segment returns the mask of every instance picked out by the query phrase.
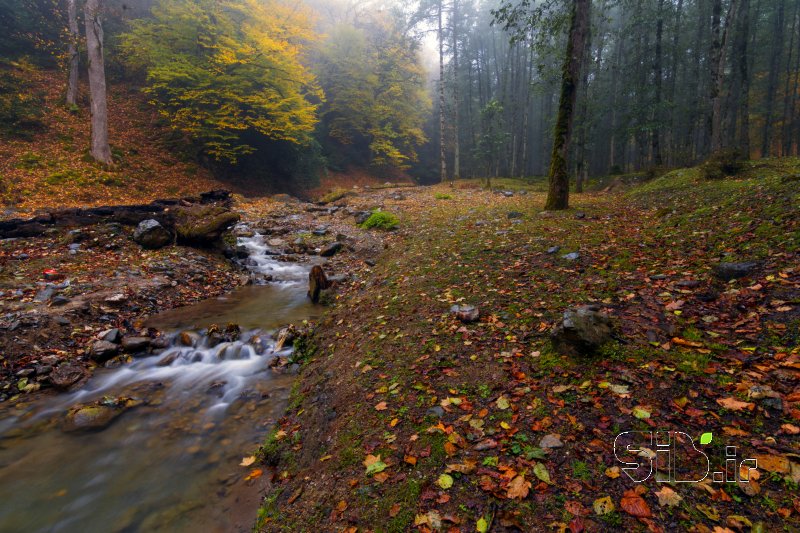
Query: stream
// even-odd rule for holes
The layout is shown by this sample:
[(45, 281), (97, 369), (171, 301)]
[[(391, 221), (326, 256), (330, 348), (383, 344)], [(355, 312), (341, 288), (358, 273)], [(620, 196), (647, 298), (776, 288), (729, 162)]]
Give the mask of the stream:
[[(238, 241), (249, 250), (248, 267), (256, 276), (272, 276), (271, 284), (242, 287), (224, 296), (152, 316), (148, 323), (171, 336), (174, 344), (157, 356), (138, 358), (116, 369), (98, 369), (86, 385), (72, 393), (44, 397), (0, 411), (0, 531), (48, 532), (53, 531), (250, 531), (261, 499), (257, 484), (243, 480), (251, 470), (238, 464), (259, 446), (283, 411), (294, 379), (293, 375), (274, 373), (267, 365), (276, 355), (270, 334), (283, 325), (314, 317), (316, 311), (306, 298), (309, 265), (278, 261), (260, 235)], [(144, 403), (128, 410), (103, 431), (89, 433), (65, 433), (62, 428), (66, 411), (73, 406), (99, 400), (105, 397), (132, 397)], [(230, 322), (240, 325), (240, 339), (214, 345), (202, 332), (213, 323), (223, 327)], [(181, 331), (197, 332), (195, 347), (186, 347), (179, 340)], [(285, 348), (279, 355), (288, 355), (292, 348)]]

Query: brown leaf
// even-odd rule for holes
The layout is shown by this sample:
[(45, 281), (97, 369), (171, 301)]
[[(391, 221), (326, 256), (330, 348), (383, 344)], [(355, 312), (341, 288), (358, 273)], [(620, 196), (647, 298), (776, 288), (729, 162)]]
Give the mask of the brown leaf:
[(639, 518), (648, 518), (652, 516), (652, 514), (645, 500), (633, 490), (628, 490), (623, 495), (620, 506), (623, 510), (630, 515)]
[(715, 400), (719, 405), (727, 409), (735, 411), (739, 411), (743, 409), (754, 410), (755, 404), (747, 402), (739, 401), (732, 397), (727, 398)]
[(673, 507), (679, 505), (683, 498), (676, 492), (672, 489), (666, 486), (665, 486), (659, 491), (654, 492), (658, 498), (659, 505), (663, 507), (666, 506)]
[(507, 497), (510, 499), (517, 499), (515, 498), (523, 499), (527, 496), (531, 487), (531, 482), (525, 480), (524, 475), (518, 475), (512, 479), (508, 486), (507, 493)]

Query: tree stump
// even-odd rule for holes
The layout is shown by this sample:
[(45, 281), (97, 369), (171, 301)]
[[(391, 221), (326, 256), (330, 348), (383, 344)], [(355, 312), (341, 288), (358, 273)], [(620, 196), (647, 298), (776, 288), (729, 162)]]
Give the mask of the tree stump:
[(319, 301), (321, 291), (328, 288), (331, 284), (321, 266), (315, 265), (311, 270), (309, 274), (309, 285), (308, 296), (312, 301), (314, 303), (318, 303)]

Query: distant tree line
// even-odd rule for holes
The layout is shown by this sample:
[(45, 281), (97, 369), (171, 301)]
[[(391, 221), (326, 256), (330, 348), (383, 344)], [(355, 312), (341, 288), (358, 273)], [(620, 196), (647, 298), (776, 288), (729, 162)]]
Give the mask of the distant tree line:
[[(568, 162), (570, 174), (579, 178), (612, 172), (620, 173), (693, 164), (720, 150), (736, 150), (744, 157), (797, 155), (800, 127), (797, 86), (800, 79), (800, 0), (594, 0), (587, 6), (591, 21), (583, 43), (581, 67)], [(443, 135), (448, 162), (458, 153), (461, 176), (518, 176), (547, 174), (550, 165), (571, 12), (579, 0), (531, 2), (527, 0), (436, 0), (447, 18), (440, 39), (444, 46), (445, 130)]]

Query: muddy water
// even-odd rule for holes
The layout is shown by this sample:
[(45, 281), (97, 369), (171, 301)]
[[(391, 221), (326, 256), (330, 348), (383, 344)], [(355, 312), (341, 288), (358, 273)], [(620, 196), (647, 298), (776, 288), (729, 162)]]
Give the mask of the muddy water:
[[(159, 356), (143, 358), (113, 370), (101, 370), (78, 392), (43, 399), (0, 412), (0, 531), (248, 531), (252, 526), (263, 480), (244, 481), (250, 469), (238, 466), (243, 457), (257, 448), (283, 410), (293, 379), (291, 375), (275, 374), (267, 366), (275, 355), (267, 334), (280, 325), (314, 316), (314, 309), (305, 298), (306, 267), (275, 261), (259, 236), (243, 241), (251, 253), (251, 270), (277, 280), (269, 285), (242, 288), (220, 299), (211, 300), (153, 317), (151, 324), (166, 331), (198, 330), (213, 324), (238, 323), (244, 332), (238, 341), (211, 346), (202, 336), (196, 348), (175, 345)], [(61, 428), (67, 408), (103, 398), (125, 396), (143, 400), (145, 404), (127, 411), (109, 427), (96, 433), (64, 433)], [(254, 334), (267, 341), (267, 349), (260, 355), (248, 342)], [(169, 355), (169, 365), (157, 365)]]

